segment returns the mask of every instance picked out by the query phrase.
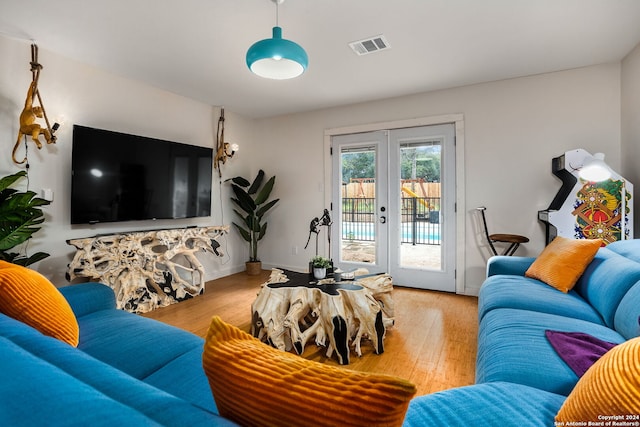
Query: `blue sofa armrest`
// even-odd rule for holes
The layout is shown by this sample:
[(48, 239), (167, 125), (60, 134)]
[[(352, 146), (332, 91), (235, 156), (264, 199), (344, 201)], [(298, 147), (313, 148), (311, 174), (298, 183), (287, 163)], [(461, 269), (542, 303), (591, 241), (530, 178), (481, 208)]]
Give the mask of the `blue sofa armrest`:
[(487, 265), (486, 278), (495, 275), (516, 275), (523, 276), (535, 259), (531, 257), (501, 256), (493, 256), (488, 261)]
[(69, 303), (76, 317), (81, 317), (87, 314), (106, 309), (116, 309), (115, 295), (112, 289), (106, 285), (99, 283), (89, 282), (74, 285), (70, 285), (58, 288)]

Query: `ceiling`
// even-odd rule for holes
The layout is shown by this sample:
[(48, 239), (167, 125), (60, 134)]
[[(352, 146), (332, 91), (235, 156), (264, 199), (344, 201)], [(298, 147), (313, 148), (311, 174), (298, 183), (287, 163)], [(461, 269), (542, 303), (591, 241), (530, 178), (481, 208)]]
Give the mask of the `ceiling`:
[[(250, 117), (261, 118), (459, 86), (592, 65), (620, 60), (640, 42), (640, 0), (288, 0), (279, 6), (279, 21), (284, 37), (300, 44), (309, 54), (309, 68), (300, 78), (276, 82), (252, 75), (245, 65), (245, 54), (249, 46), (260, 39), (269, 38), (275, 22), (275, 4), (270, 0), (121, 0), (100, 1), (74, 0), (0, 0), (0, 36), (35, 41), (40, 48), (40, 60), (46, 66), (44, 49), (160, 88)], [(349, 48), (348, 43), (382, 34), (392, 48), (359, 57)]]

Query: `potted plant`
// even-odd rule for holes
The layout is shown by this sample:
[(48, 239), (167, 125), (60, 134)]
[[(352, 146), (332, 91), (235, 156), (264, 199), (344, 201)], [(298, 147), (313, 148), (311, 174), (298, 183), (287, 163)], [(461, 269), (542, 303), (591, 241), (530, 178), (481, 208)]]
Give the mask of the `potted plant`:
[(330, 260), (321, 256), (316, 256), (312, 258), (311, 262), (314, 276), (317, 280), (326, 278), (327, 270), (331, 265)]
[(21, 171), (15, 174), (9, 175), (0, 179), (0, 259), (5, 261), (24, 266), (28, 266), (49, 256), (49, 254), (42, 252), (38, 252), (30, 256), (21, 255), (10, 250), (31, 238), (34, 233), (41, 228), (36, 226), (44, 222), (44, 212), (38, 207), (48, 205), (49, 201), (36, 197), (36, 193), (32, 191), (22, 192), (8, 187), (27, 175), (25, 171)]
[(230, 199), (239, 209), (233, 211), (243, 220), (241, 224), (234, 222), (232, 223), (240, 233), (244, 240), (249, 242), (250, 255), (249, 260), (246, 265), (248, 275), (256, 275), (260, 273), (261, 269), (261, 262), (258, 256), (258, 243), (265, 235), (267, 228), (267, 222), (262, 220), (264, 216), (280, 199), (268, 200), (275, 182), (275, 175), (263, 183), (266, 174), (260, 169), (255, 179), (251, 182), (242, 177), (236, 177), (231, 179), (234, 196)]

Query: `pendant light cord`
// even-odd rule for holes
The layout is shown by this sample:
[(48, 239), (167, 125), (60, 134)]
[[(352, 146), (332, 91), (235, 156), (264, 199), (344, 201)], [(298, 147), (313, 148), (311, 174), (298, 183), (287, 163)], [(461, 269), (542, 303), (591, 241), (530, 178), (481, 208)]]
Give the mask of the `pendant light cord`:
[(275, 0), (276, 6), (276, 26), (279, 26), (279, 0)]

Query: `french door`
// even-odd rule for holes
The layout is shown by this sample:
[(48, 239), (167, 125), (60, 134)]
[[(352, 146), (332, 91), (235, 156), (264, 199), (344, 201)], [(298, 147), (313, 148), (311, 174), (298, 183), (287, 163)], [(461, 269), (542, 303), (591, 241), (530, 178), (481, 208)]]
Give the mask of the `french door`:
[(455, 244), (456, 240), (455, 197), (455, 129), (453, 123), (341, 135), (331, 137), (332, 154), (332, 202), (334, 226), (332, 230), (332, 250), (335, 265), (346, 272), (363, 266), (373, 273), (387, 272), (392, 275), (396, 285), (455, 292)]

